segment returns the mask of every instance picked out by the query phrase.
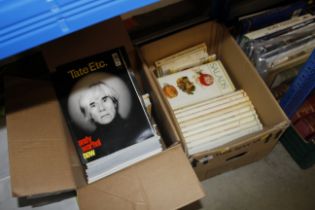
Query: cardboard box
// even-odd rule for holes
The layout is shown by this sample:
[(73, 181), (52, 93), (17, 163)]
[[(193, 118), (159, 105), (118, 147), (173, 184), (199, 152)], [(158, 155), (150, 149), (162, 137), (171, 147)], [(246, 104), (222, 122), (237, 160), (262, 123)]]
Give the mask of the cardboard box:
[[(15, 196), (31, 196), (43, 194), (52, 194), (64, 191), (76, 190), (80, 209), (118, 209), (142, 209), (164, 209), (176, 209), (202, 198), (204, 194), (199, 182), (177, 140), (163, 136), (168, 142), (172, 142), (165, 151), (161, 153), (89, 185), (85, 183), (78, 156), (75, 150), (52, 86), (49, 81), (16, 79), (6, 80), (6, 110), (10, 164), (10, 171), (12, 179), (12, 191)], [(115, 18), (105, 22), (55, 41), (43, 46), (43, 52), (48, 65), (52, 69), (57, 65), (101, 52), (113, 47), (125, 46), (133, 65), (135, 64), (133, 47), (120, 19)], [(154, 102), (151, 109), (155, 109)]]
[[(166, 37), (161, 39), (139, 47), (138, 51), (143, 62), (143, 68), (151, 90), (150, 94), (154, 99), (156, 104), (163, 104), (164, 108), (159, 114), (158, 119), (162, 121), (169, 119), (173, 126), (164, 126), (163, 128), (168, 133), (172, 133), (182, 139), (182, 135), (170, 106), (166, 98), (165, 98), (153, 72), (153, 62), (157, 60), (198, 44), (205, 42), (208, 47), (209, 54), (215, 53), (222, 62), (237, 89), (244, 89), (250, 98), (256, 109), (264, 128), (261, 132), (255, 133), (238, 139), (230, 143), (217, 148), (194, 155), (189, 158), (200, 180), (202, 180), (225, 171), (253, 162), (263, 157), (270, 152), (283, 132), (289, 126), (289, 121), (286, 116), (249, 60), (229, 33), (226, 28), (219, 24), (214, 22), (207, 22)], [(160, 123), (161, 127), (165, 124)]]

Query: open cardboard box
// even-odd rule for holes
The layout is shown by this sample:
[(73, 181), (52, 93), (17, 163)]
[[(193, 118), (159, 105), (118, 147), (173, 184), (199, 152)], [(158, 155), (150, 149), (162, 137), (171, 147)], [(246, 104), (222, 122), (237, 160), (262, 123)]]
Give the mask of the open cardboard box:
[(208, 47), (209, 54), (215, 53), (222, 62), (237, 89), (244, 89), (254, 105), (264, 127), (262, 131), (240, 138), (232, 142), (217, 148), (194, 155), (189, 158), (200, 180), (203, 180), (217, 174), (255, 161), (263, 157), (270, 152), (277, 142), (279, 138), (289, 124), (288, 119), (253, 66), (229, 33), (225, 27), (215, 22), (207, 22), (166, 37), (161, 39), (139, 47), (138, 52), (143, 64), (144, 72), (149, 84), (153, 101), (163, 107), (159, 110), (159, 115), (157, 119), (163, 121), (167, 119), (172, 122), (172, 126), (163, 126), (163, 123), (159, 123), (167, 133), (177, 137), (179, 142), (183, 137), (171, 108), (158, 83), (153, 71), (153, 63), (157, 60), (198, 44), (205, 42)]
[[(204, 193), (197, 178), (176, 138), (171, 135), (163, 137), (170, 143), (167, 149), (161, 153), (89, 185), (85, 182), (80, 162), (73, 145), (53, 88), (49, 81), (29, 80), (12, 78), (6, 81), (6, 104), (9, 153), (12, 191), (15, 196), (35, 196), (44, 194), (48, 195), (65, 191), (76, 190), (80, 209), (108, 209), (112, 210), (145, 209), (176, 209), (193, 202), (203, 197)], [(132, 64), (136, 64), (134, 50), (120, 19), (115, 18), (44, 45), (43, 52), (50, 69), (64, 63), (101, 52), (114, 47), (125, 46)], [(166, 124), (171, 122), (165, 120)], [(153, 102), (153, 111), (155, 106)]]

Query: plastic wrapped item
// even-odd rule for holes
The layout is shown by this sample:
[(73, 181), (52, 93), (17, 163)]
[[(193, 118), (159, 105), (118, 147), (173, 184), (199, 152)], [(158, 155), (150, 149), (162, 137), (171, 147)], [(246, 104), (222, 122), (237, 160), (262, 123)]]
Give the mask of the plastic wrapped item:
[(268, 74), (268, 73), (274, 69), (279, 65), (288, 61), (296, 57), (301, 56), (305, 54), (309, 54), (315, 47), (315, 24), (312, 24), (304, 29), (300, 29), (296, 31), (287, 33), (287, 34), (265, 41), (260, 41), (252, 42), (252, 50), (250, 59), (255, 65), (257, 70), (265, 80)]

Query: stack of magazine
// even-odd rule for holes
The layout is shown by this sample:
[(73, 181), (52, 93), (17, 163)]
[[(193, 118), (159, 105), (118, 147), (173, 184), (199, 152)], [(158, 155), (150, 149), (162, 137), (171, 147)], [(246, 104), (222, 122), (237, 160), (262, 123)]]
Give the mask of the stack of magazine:
[(185, 147), (189, 155), (191, 155), (215, 148), (223, 145), (243, 136), (262, 130), (263, 127), (257, 115), (252, 103), (244, 90), (236, 90), (221, 61), (216, 59), (216, 55), (208, 55), (206, 45), (200, 44), (187, 49), (176, 54), (162, 59), (155, 62), (156, 71), (161, 71), (156, 74), (158, 82), (164, 95), (171, 107), (182, 134)]
[(135, 81), (127, 66), (125, 58), (124, 48), (117, 48), (105, 52), (68, 63), (58, 67), (52, 76), (54, 85), (64, 116), (69, 128), (76, 149), (86, 173), (87, 182), (90, 183), (96, 181), (113, 173), (162, 151), (162, 146), (160, 142), (160, 138), (157, 134), (146, 111), (144, 103), (136, 87)]
[(308, 58), (315, 47), (315, 16), (311, 14), (303, 14), (305, 15), (292, 17), (291, 19), (280, 22), (254, 31), (249, 32), (243, 35), (239, 44), (255, 66), (257, 70), (278, 99), (283, 95), (293, 78), (298, 74), (298, 71)]

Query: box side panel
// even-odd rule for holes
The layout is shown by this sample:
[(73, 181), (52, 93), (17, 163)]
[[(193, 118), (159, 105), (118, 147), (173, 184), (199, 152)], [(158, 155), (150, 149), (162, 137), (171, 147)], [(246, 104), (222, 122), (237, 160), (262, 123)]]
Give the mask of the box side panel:
[(265, 127), (266, 126), (275, 126), (282, 122), (290, 123), (288, 119), (284, 113), (266, 85), (260, 77), (255, 69), (243, 52), (231, 36), (225, 36), (220, 48), (220, 56), (231, 78), (237, 87), (238, 88), (244, 89), (249, 96), (257, 111)]
[(197, 178), (189, 164), (188, 160), (180, 147), (177, 146), (162, 153), (122, 171), (116, 175), (101, 180), (88, 186), (78, 190), (78, 198), (80, 206), (82, 210), (94, 209), (96, 210), (101, 209), (118, 210), (122, 209), (126, 210), (143, 209), (160, 210), (177, 209), (203, 197), (204, 193)]
[(250, 163), (252, 163), (263, 158), (265, 156), (272, 151), (272, 150), (277, 143), (279, 138), (283, 134), (287, 127), (277, 127), (279, 128), (267, 129), (268, 131), (261, 134), (255, 137), (246, 139), (242, 141), (238, 141), (238, 143), (230, 144), (212, 151), (194, 156), (192, 160), (193, 166), (195, 171), (197, 175), (200, 180), (204, 180), (213, 176), (217, 175), (226, 171), (232, 170)]
[(208, 22), (177, 33), (164, 38), (145, 45), (140, 47), (140, 52), (143, 57), (145, 63), (149, 66), (153, 65), (153, 62), (164, 57), (171, 55), (185, 49), (201, 43), (205, 42), (209, 47), (210, 52), (214, 52), (213, 48), (217, 45), (211, 46), (210, 44), (216, 42), (212, 38), (217, 39), (212, 35), (215, 34), (215, 22)]
[(17, 196), (23, 196), (54, 192), (75, 189), (75, 184), (73, 180), (69, 157), (68, 156), (68, 148), (65, 142), (66, 131), (59, 106), (55, 98), (53, 90), (51, 86), (47, 85), (47, 82), (10, 79), (6, 78), (6, 106), (10, 167), (13, 194)]
[(159, 87), (154, 78), (153, 72), (149, 69), (147, 65), (143, 64), (143, 80), (145, 87), (149, 94), (150, 94), (153, 105), (153, 113), (154, 117), (158, 124), (160, 129), (163, 136), (163, 138), (167, 146), (180, 142), (181, 137), (180, 136), (178, 130), (175, 125), (173, 119), (170, 115), (171, 111), (170, 112), (170, 108), (167, 103), (164, 99), (159, 89)]

